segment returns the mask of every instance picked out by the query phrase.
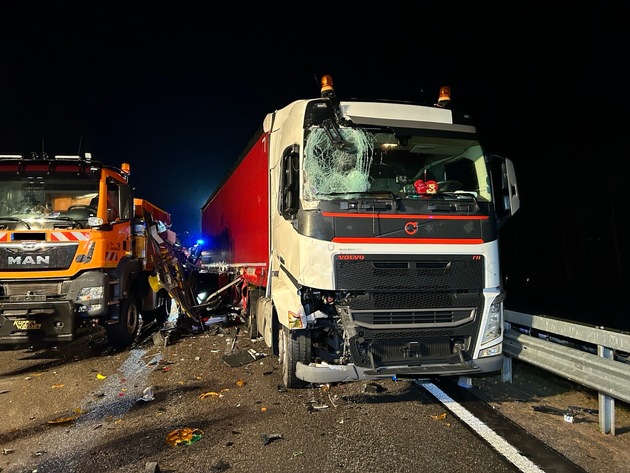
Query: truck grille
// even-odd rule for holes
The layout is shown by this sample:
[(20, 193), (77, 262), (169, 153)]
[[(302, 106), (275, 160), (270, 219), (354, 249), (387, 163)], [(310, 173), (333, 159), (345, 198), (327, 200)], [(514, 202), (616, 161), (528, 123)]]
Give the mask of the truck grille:
[(60, 295), (66, 292), (63, 288), (64, 285), (62, 281), (32, 281), (20, 282), (15, 281), (11, 282), (4, 282), (1, 284), (2, 290), (2, 295), (11, 297), (12, 296), (16, 296), (33, 294), (34, 295)]
[(69, 268), (78, 249), (78, 243), (57, 243), (53, 244), (39, 243), (30, 244), (26, 243), (14, 244), (0, 245), (0, 270), (5, 271), (16, 270), (14, 271), (37, 270), (63, 270)]
[(363, 290), (367, 288), (382, 291), (415, 291), (419, 290), (428, 291), (479, 290), (484, 287), (484, 257), (479, 255), (424, 255), (420, 257), (416, 255), (411, 256), (399, 255), (362, 255), (360, 259), (341, 259), (344, 255), (338, 255), (335, 264), (336, 289), (341, 290)]
[(337, 304), (337, 310), (344, 325), (351, 330), (350, 350), (353, 361), (357, 366), (376, 369), (399, 366), (419, 366), (461, 364), (462, 359), (469, 359), (479, 332), (481, 315), (484, 309), (484, 258), (478, 255), (433, 255), (427, 256), (365, 255), (358, 259), (337, 259), (334, 264), (337, 289), (348, 293), (347, 297)]

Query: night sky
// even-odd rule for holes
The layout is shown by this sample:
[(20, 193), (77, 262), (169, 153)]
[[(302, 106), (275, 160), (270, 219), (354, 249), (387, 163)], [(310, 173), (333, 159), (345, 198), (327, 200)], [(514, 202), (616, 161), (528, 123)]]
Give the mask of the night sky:
[(339, 98), (394, 99), (433, 104), (441, 84), (452, 87), (453, 106), (473, 114), (488, 151), (515, 161), (524, 207), (503, 231), (507, 270), (515, 288), (541, 289), (560, 280), (565, 287), (581, 287), (603, 279), (619, 290), (627, 287), (630, 254), (623, 246), (629, 234), (623, 195), (630, 152), (624, 104), (627, 100), (628, 29), (630, 8), (620, 1), (548, 6), (551, 2), (512, 2), (491, 6), (482, 2), (427, 2), (337, 3), (288, 4), (285, 8), (261, 2), (258, 9), (241, 3), (215, 5), (201, 2), (152, 3), (126, 2), (26, 2), (2, 7), (0, 54), (0, 153), (27, 154), (32, 151), (59, 154), (93, 153), (93, 158), (116, 166), (128, 161), (136, 194), (173, 213), (173, 230), (196, 237), (200, 231), (200, 208), (233, 165), (267, 114), (297, 99), (319, 96), (319, 76), (331, 74)]

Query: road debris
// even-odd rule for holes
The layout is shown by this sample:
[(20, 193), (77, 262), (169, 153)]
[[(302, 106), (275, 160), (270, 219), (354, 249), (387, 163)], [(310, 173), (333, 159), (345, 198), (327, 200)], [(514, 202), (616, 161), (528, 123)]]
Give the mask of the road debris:
[(276, 440), (282, 439), (283, 438), (282, 434), (263, 434), (262, 433), (261, 438), (263, 442), (263, 445), (267, 445)]
[(161, 471), (159, 466), (157, 462), (147, 462), (145, 466), (145, 473), (160, 473)]
[(230, 464), (222, 460), (218, 460), (213, 466), (212, 464), (211, 470), (209, 471), (218, 473), (227, 471), (230, 467)]
[(223, 357), (223, 361), (233, 368), (245, 365), (258, 360), (264, 357), (264, 354), (258, 352), (252, 348), (251, 349), (234, 353), (225, 354)]
[(146, 387), (143, 391), (143, 392), (142, 396), (137, 399), (138, 402), (149, 402), (154, 400), (154, 396), (152, 387)]
[(592, 415), (596, 415), (600, 414), (598, 409), (592, 409), (583, 407), (573, 406), (568, 406), (568, 409), (573, 412), (582, 412), (587, 413)]
[(186, 446), (191, 445), (199, 440), (203, 437), (204, 433), (201, 429), (195, 428), (191, 428), (187, 427), (185, 428), (177, 429), (172, 431), (167, 435), (166, 440), (167, 443), (172, 446), (177, 446), (182, 445)]

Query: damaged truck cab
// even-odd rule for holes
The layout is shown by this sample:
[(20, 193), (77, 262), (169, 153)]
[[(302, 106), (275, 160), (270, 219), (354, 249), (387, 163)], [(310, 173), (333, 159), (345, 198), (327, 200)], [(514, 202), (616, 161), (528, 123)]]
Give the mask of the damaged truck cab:
[(501, 223), (519, 208), (519, 196), (512, 161), (487, 154), (469, 117), (449, 108), (450, 91), (444, 87), (438, 104), (431, 106), (389, 102), (341, 101), (336, 97), (330, 76), (323, 76), (320, 98), (299, 100), (266, 116), (262, 127), (231, 172), (202, 208), (202, 231), (210, 243), (207, 267), (243, 280), (236, 301), (240, 303), (252, 336), (261, 335), (279, 357), (286, 387), (301, 387), (307, 384), (396, 377), (421, 378), (440, 376), (464, 376), (498, 371), (502, 366), (503, 291), (501, 282), (498, 233)]

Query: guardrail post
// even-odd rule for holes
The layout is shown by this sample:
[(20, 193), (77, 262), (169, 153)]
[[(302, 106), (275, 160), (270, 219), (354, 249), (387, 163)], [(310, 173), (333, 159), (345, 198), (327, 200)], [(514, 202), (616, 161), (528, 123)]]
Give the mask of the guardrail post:
[[(613, 397), (598, 392), (599, 406), (599, 422), (601, 431), (606, 434), (611, 433), (614, 437), (615, 433), (615, 401)], [(597, 346), (598, 356), (605, 358), (612, 359), (614, 358), (614, 353), (612, 349), (599, 345)]]

